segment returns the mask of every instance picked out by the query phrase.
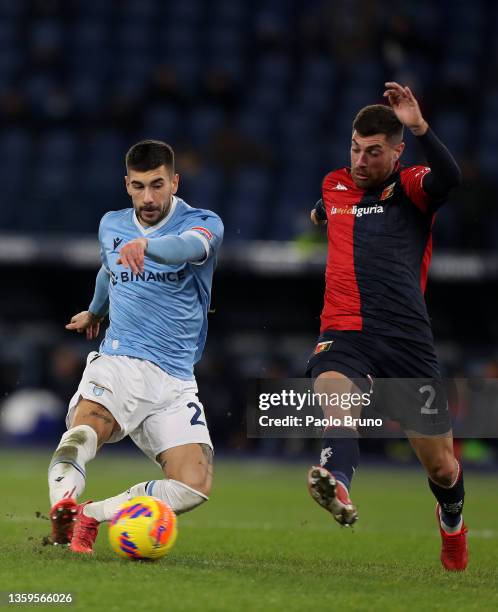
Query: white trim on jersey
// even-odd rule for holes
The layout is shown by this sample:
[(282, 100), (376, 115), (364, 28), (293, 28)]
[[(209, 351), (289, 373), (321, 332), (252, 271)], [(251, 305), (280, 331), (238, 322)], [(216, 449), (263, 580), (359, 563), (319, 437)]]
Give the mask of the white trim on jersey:
[(182, 235), (193, 235), (200, 239), (203, 244), (205, 248), (206, 254), (202, 260), (188, 262), (194, 265), (202, 265), (208, 259), (210, 252), (210, 246), (208, 241), (205, 236), (194, 230), (188, 230), (184, 232), (183, 231)]
[(176, 208), (177, 200), (178, 200), (176, 196), (172, 196), (172, 198), (170, 210), (164, 219), (159, 223), (155, 225), (146, 228), (141, 225), (137, 218), (135, 209), (133, 212), (133, 221), (137, 227), (143, 235), (147, 235), (157, 230), (166, 224), (171, 218)]

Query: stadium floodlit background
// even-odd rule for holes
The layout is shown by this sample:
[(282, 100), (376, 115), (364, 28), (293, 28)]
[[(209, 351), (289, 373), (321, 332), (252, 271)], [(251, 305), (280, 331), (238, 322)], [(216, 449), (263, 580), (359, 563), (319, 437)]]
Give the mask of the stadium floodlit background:
[[(464, 182), (438, 216), (434, 231), (434, 256), (427, 297), (445, 376), (498, 376), (496, 297), (498, 264), (498, 4), (487, 0), (397, 2), (297, 0), (119, 0), (0, 0), (0, 272), (3, 290), (0, 305), (0, 439), (8, 445), (44, 442), (52, 446), (62, 430), (67, 401), (77, 386), (87, 352), (95, 346), (63, 329), (71, 315), (88, 307), (99, 262), (96, 233), (101, 214), (130, 205), (123, 183), (125, 151), (137, 140), (148, 137), (166, 140), (175, 148), (181, 178), (179, 195), (192, 205), (217, 211), (225, 222), (225, 242), (215, 278), (207, 351), (196, 370), (216, 449), (235, 455), (298, 457), (316, 450), (316, 441), (248, 440), (245, 433), (246, 379), (259, 376), (301, 376), (318, 332), (324, 280), (325, 236), (309, 224), (309, 210), (319, 196), (322, 176), (330, 169), (348, 163), (351, 119), (362, 105), (381, 101), (384, 80), (397, 80), (411, 85), (428, 120), (462, 165)], [(474, 442), (467, 449), (467, 461), (483, 466), (495, 463), (494, 445)], [(394, 443), (380, 443), (370, 449), (407, 462), (412, 457)], [(405, 163), (423, 161), (409, 134)]]

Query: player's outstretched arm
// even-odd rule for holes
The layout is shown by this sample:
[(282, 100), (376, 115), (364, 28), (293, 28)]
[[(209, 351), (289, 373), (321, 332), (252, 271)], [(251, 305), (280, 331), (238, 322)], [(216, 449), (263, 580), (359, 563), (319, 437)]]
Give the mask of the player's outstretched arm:
[(423, 117), (417, 100), (414, 96), (409, 87), (401, 85), (395, 82), (385, 82), (386, 90), (383, 95), (388, 99), (389, 103), (400, 122), (409, 129), (414, 135), (419, 136), (424, 135), (428, 128), (428, 124)]
[(445, 198), (451, 189), (458, 186), (462, 181), (461, 171), (457, 163), (447, 148), (437, 137), (430, 128), (424, 135), (417, 138), (422, 148), (429, 167), (432, 171), (423, 177), (423, 187), (426, 192), (435, 198)]
[(199, 262), (206, 259), (209, 252), (209, 245), (206, 240), (201, 238), (199, 234), (188, 231), (176, 236), (168, 236), (161, 238), (149, 240), (147, 251), (147, 255), (159, 263), (174, 264), (178, 264), (190, 262)]
[(139, 238), (131, 241), (123, 246), (120, 251), (117, 263), (131, 269), (133, 273), (137, 274), (143, 272), (144, 268), (144, 259), (146, 255), (156, 262), (166, 264), (177, 264), (200, 261), (206, 258), (207, 254), (207, 249), (205, 244), (199, 236), (191, 232), (185, 232), (177, 236), (168, 235), (160, 238), (152, 239)]
[(409, 87), (404, 87), (395, 82), (387, 82), (385, 94), (399, 121), (409, 129), (417, 138), (422, 147), (431, 171), (423, 177), (423, 187), (427, 193), (436, 198), (444, 198), (450, 190), (461, 183), (461, 172), (455, 160), (443, 143), (439, 140), (423, 117), (418, 103)]

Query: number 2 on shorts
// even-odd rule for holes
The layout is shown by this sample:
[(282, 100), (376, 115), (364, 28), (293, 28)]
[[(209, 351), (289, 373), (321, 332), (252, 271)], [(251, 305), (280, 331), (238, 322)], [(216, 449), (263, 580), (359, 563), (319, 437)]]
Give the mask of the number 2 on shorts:
[(438, 408), (430, 408), (436, 396), (436, 392), (433, 386), (429, 385), (425, 385), (419, 388), (419, 393), (423, 394), (428, 392), (429, 394), (424, 404), (421, 409), (421, 414), (430, 415), (434, 415), (438, 413)]
[(191, 425), (206, 425), (206, 423), (198, 418), (202, 413), (201, 409), (197, 404), (193, 402), (189, 402), (187, 405), (188, 408), (192, 408), (195, 410), (194, 414), (191, 419), (190, 422)]

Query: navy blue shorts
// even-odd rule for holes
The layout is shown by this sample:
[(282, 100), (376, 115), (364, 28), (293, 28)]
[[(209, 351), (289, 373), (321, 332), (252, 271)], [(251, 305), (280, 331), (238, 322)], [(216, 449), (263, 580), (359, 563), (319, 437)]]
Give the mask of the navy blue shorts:
[(373, 388), (374, 399), (373, 406), (378, 413), (400, 423), (403, 428), (426, 435), (437, 435), (449, 431), (451, 427), (446, 395), (440, 373), (438, 361), (432, 343), (380, 335), (359, 331), (328, 331), (319, 337), (316, 347), (307, 364), (306, 374), (314, 379), (324, 372), (336, 371), (353, 380), (363, 392), (369, 392)]

